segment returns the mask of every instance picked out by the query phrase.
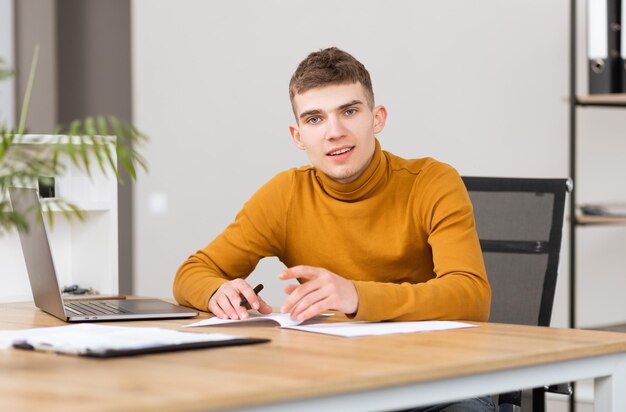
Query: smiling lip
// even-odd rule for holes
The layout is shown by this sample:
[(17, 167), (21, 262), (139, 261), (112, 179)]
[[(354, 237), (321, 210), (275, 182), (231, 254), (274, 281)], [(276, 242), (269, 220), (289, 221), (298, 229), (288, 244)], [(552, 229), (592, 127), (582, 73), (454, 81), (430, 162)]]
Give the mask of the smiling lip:
[(342, 147), (335, 149), (332, 150), (327, 153), (327, 156), (333, 157), (337, 157), (343, 155), (344, 155), (350, 152), (354, 149), (354, 146), (344, 146), (346, 147)]

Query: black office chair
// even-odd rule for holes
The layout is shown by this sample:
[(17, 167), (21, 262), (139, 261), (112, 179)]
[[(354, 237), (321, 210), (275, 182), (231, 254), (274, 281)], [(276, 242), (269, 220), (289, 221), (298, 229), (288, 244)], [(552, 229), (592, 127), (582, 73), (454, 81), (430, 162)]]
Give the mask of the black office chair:
[[(490, 322), (546, 326), (550, 325), (560, 254), (566, 193), (571, 190), (572, 184), (570, 179), (544, 179), (477, 177), (463, 177), (473, 205), (477, 228), (488, 276), (492, 290)], [(545, 388), (537, 388), (524, 392), (523, 406), (521, 391), (499, 395), (500, 411), (511, 410), (521, 406), (524, 411), (542, 412), (545, 408)], [(558, 393), (571, 393), (569, 383), (550, 388)]]

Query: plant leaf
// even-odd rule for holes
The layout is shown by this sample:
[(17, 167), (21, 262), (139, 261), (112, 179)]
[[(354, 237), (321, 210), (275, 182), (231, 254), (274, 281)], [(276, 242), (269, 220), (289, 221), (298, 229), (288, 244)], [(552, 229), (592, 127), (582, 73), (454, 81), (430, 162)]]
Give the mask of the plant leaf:
[(30, 103), (30, 99), (32, 94), (32, 90), (35, 78), (36, 71), (38, 63), (40, 47), (38, 43), (35, 47), (32, 60), (24, 98), (22, 106), (17, 134), (21, 135), (24, 131), (28, 112), (28, 108)]

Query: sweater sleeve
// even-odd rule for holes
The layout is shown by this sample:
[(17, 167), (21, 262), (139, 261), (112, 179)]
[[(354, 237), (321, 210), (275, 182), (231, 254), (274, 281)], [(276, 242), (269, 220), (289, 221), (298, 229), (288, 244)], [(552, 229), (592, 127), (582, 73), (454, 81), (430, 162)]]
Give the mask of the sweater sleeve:
[(437, 163), (422, 171), (415, 182), (413, 204), (414, 210), (415, 230), (425, 231), (432, 254), (434, 269), (434, 277), (426, 282), (414, 284), (406, 283), (402, 284), (354, 281), (359, 297), (359, 308), (354, 317), (358, 320), (409, 320), (450, 319), (484, 321), (488, 320), (490, 307), (491, 294), (478, 237), (476, 231), (472, 205), (462, 179), (454, 169), (446, 164)]
[(252, 272), (261, 258), (269, 256), (280, 256), (284, 247), (285, 215), (288, 207), (292, 176), (288, 170), (276, 176), (259, 189), (245, 204), (232, 223), (205, 248), (194, 253), (181, 265), (176, 274), (173, 286), (174, 297), (178, 303), (205, 311), (208, 311), (208, 301), (213, 294), (223, 283), (236, 278), (245, 278)]

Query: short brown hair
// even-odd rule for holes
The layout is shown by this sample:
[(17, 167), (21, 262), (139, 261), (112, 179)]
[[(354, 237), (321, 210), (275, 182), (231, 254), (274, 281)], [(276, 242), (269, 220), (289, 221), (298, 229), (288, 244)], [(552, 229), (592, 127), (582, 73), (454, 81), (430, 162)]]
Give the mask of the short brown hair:
[(372, 108), (374, 107), (374, 95), (371, 81), (369, 73), (363, 64), (348, 53), (335, 47), (331, 47), (310, 53), (298, 66), (291, 79), (289, 85), (289, 93), (291, 102), (293, 107), (293, 100), (296, 94), (300, 94), (317, 87), (342, 84), (361, 83), (365, 90), (368, 105)]

